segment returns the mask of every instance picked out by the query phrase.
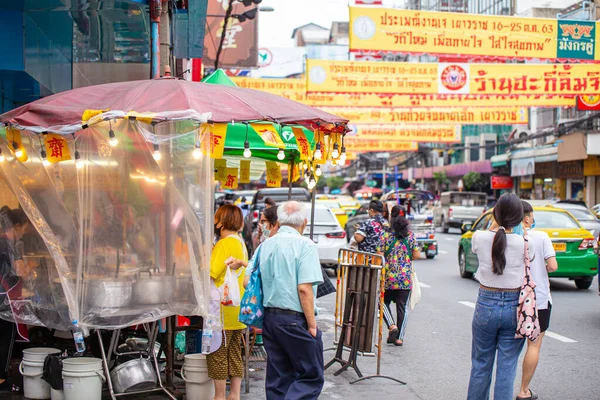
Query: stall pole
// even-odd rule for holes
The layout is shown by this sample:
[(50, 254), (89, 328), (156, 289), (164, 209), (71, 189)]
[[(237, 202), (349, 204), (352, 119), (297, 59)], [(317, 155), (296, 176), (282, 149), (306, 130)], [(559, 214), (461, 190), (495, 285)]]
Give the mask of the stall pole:
[(295, 161), (292, 157), (290, 164), (289, 163), (288, 178), (289, 189), (288, 194), (288, 201), (291, 201), (292, 199), (292, 188), (293, 184), (292, 179), (293, 181), (294, 162)]
[(162, 8), (161, 4), (161, 0), (152, 0), (151, 7), (150, 6), (151, 14), (151, 75), (150, 79), (155, 79), (160, 77), (160, 42), (159, 35), (160, 15)]
[(310, 239), (313, 240), (314, 230), (315, 207), (316, 199), (316, 186), (315, 186), (312, 191), (311, 208), (311, 213), (310, 220), (311, 218), (310, 225)]

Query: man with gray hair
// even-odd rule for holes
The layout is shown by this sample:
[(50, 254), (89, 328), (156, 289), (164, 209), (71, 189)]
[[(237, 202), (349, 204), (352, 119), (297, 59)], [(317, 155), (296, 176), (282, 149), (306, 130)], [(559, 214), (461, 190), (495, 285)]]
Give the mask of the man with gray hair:
[(303, 204), (292, 200), (281, 205), (278, 210), (278, 220), (280, 227), (277, 234), (262, 243), (259, 257), (265, 310), (263, 326), (264, 345), (267, 353), (266, 396), (267, 400), (284, 399), (318, 399), (324, 382), (323, 345), (321, 333), (317, 328), (315, 318), (315, 302), (317, 286), (324, 281), (316, 245), (309, 239), (303, 236), (307, 223), (307, 207)]

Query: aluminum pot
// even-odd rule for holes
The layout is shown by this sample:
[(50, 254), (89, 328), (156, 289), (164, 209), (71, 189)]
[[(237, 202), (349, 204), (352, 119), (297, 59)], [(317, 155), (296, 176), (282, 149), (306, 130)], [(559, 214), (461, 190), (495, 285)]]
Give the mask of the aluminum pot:
[(173, 292), (173, 276), (159, 276), (150, 274), (146, 276), (140, 274), (133, 285), (133, 300), (135, 304), (142, 305), (151, 305), (168, 303), (171, 301)]
[(157, 376), (150, 360), (143, 358), (138, 358), (120, 364), (113, 369), (110, 374), (114, 389), (116, 393), (122, 393), (141, 390), (147, 390), (155, 388), (157, 384)]
[(132, 282), (124, 280), (107, 279), (105, 280), (91, 280), (87, 282), (88, 287), (87, 296), (88, 304), (93, 307), (100, 308), (118, 308), (126, 306), (130, 304), (132, 296)]

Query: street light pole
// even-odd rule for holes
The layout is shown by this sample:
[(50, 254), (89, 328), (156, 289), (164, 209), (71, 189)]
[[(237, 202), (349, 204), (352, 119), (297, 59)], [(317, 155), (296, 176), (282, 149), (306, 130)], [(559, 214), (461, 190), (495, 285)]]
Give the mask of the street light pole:
[(216, 53), (215, 60), (215, 72), (219, 67), (219, 61), (223, 48), (224, 43), (226, 36), (227, 27), (233, 11), (233, 0), (228, 0), (228, 6), (225, 14), (223, 28), (222, 28), (219, 46)]

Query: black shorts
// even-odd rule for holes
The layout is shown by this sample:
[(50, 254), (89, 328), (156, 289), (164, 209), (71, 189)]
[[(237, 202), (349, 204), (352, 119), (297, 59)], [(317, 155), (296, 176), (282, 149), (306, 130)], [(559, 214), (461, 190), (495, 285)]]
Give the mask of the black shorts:
[(546, 309), (538, 310), (538, 315), (540, 326), (540, 332), (544, 332), (549, 328), (549, 324), (550, 320), (552, 306), (550, 302), (548, 304), (548, 308)]

